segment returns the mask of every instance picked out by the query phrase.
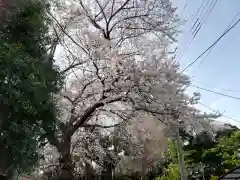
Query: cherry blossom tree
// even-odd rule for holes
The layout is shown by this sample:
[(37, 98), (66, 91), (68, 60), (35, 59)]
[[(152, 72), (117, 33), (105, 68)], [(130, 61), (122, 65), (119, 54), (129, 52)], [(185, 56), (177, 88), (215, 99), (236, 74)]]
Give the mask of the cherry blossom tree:
[(140, 174), (144, 177), (149, 169), (153, 168), (156, 164), (160, 164), (162, 162), (163, 158), (163, 153), (166, 151), (167, 147), (167, 142), (168, 138), (167, 137), (164, 133), (164, 127), (162, 123), (156, 119), (155, 118), (155, 117), (145, 113), (144, 114), (141, 113), (128, 125), (128, 129), (132, 135), (132, 136), (136, 138), (137, 142), (137, 144), (139, 144), (138, 148), (136, 149), (138, 153), (133, 152), (133, 154), (130, 153), (129, 155), (124, 157), (122, 163), (122, 167), (126, 170), (132, 172), (130, 173), (136, 172), (140, 172)]
[(139, 0), (72, 0), (53, 2), (53, 9), (50, 13), (55, 23), (53, 29), (56, 36), (56, 41), (59, 45), (56, 51), (55, 55), (65, 77), (65, 86), (57, 97), (62, 114), (59, 116), (60, 121), (54, 133), (54, 137), (48, 138), (49, 143), (56, 148), (59, 154), (58, 161), (58, 179), (71, 179), (76, 163), (72, 162), (74, 156), (87, 161), (86, 157), (91, 156), (90, 160), (94, 161), (95, 157), (89, 154), (94, 147), (98, 147), (99, 154), (107, 153), (94, 134), (96, 130), (121, 127), (125, 123), (132, 120), (140, 113), (146, 113), (166, 126), (177, 123), (180, 118), (185, 127), (191, 125), (197, 112), (191, 105), (194, 99), (187, 96), (184, 92), (190, 82), (187, 76), (179, 72), (179, 65), (173, 62), (171, 57), (170, 46), (175, 40), (180, 22), (170, 1), (166, 0), (152, 0), (147, 1)]

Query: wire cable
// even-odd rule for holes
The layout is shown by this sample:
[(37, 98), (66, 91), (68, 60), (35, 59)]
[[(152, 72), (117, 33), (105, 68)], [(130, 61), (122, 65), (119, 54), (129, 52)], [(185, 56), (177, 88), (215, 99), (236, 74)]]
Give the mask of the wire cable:
[[(198, 66), (194, 71), (193, 74), (198, 70), (196, 69), (199, 69), (205, 60), (207, 60), (208, 57), (211, 52), (212, 52), (213, 48), (213, 46), (208, 52), (206, 56), (201, 60)], [(229, 24), (227, 28), (226, 28), (224, 32), (228, 30), (231, 26), (232, 24), (240, 14), (240, 12), (238, 12)]]
[(206, 11), (202, 19), (203, 19), (203, 20), (202, 24), (206, 23), (212, 12), (216, 5), (218, 1), (219, 0), (213, 0), (209, 6), (208, 10)]
[(192, 25), (191, 30), (193, 30), (196, 24), (199, 20), (199, 18), (198, 14), (203, 6), (206, 0), (203, 0), (200, 6), (194, 16), (196, 19), (197, 15), (198, 17), (194, 22), (193, 27)]
[(183, 15), (189, 2), (189, 0), (186, 0), (186, 2), (183, 8), (182, 12), (180, 16), (182, 18)]
[(207, 89), (199, 86), (191, 85), (189, 86), (191, 86), (201, 90), (207, 91), (212, 93), (220, 95), (226, 97), (231, 98), (236, 100), (240, 100), (240, 97), (233, 96), (219, 92)]
[(237, 93), (240, 93), (240, 89), (239, 91), (235, 90), (228, 89), (224, 88), (220, 88), (210, 85), (203, 83), (202, 83), (199, 81), (192, 79), (191, 81), (198, 83), (204, 86), (212, 88), (217, 89), (221, 91), (225, 91)]
[(220, 113), (220, 114), (221, 116), (236, 122), (240, 123), (240, 120), (238, 120), (223, 114), (222, 112), (221, 114), (219, 111), (209, 107), (209, 106), (206, 105), (200, 102), (199, 103), (199, 104), (212, 111), (216, 113)]
[(194, 64), (207, 52), (212, 48), (226, 35), (235, 27), (236, 27), (236, 26), (240, 21), (240, 17), (234, 24), (223, 33), (222, 34), (216, 41), (212, 44), (202, 53), (193, 61), (188, 65), (181, 71), (182, 73), (192, 66)]
[[(189, 44), (191, 44), (191, 39), (187, 41), (188, 38), (189, 37), (185, 37), (184, 39), (188, 42), (184, 43), (185, 42), (181, 43), (180, 47), (182, 47), (182, 48), (178, 48), (175, 54), (175, 57), (180, 56), (178, 57), (182, 56), (182, 53), (179, 51), (182, 49), (183, 54), (186, 50), (184, 49), (188, 49)], [(189, 32), (188, 33), (184, 33), (188, 35), (189, 34), (191, 34), (191, 30), (192, 31), (199, 20), (198, 14), (202, 8), (206, 0), (203, 0), (200, 6), (195, 14), (192, 19), (192, 20), (189, 21), (195, 20), (193, 19), (196, 18), (196, 19), (193, 24), (189, 30)]]
[[(193, 25), (189, 31), (189, 34), (191, 31), (192, 37), (192, 38), (187, 41), (185, 45), (184, 45), (182, 49), (182, 53), (177, 53), (181, 55), (178, 56), (179, 61), (180, 61), (186, 52), (187, 52), (193, 41), (202, 28), (205, 23), (206, 23), (212, 12), (218, 1), (219, 0), (212, 0), (211, 3), (209, 0), (208, 0), (204, 7), (203, 8), (200, 14), (197, 18)], [(204, 4), (204, 0), (203, 2), (200, 7), (202, 7)], [(196, 16), (200, 10), (200, 8), (199, 8), (197, 14), (196, 12)], [(209, 6), (207, 6), (208, 4), (209, 4)]]

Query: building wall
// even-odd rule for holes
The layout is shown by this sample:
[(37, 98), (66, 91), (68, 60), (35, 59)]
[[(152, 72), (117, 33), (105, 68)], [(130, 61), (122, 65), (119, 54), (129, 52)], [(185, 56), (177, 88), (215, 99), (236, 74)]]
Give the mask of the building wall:
[(16, 0), (0, 0), (0, 6), (4, 7), (8, 7), (8, 6), (13, 4)]
[(21, 175), (20, 174), (19, 180), (35, 180), (35, 178), (29, 176)]

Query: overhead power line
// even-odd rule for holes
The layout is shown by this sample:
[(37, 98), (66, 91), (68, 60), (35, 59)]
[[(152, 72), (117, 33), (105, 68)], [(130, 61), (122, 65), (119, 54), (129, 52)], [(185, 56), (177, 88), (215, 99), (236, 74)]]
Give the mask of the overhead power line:
[(193, 76), (196, 72), (207, 59), (212, 51), (213, 50), (213, 46), (207, 53), (205, 57), (203, 57), (201, 61), (199, 63), (195, 70), (194, 70), (192, 74)]
[[(209, 1), (209, 0), (205, 3), (205, 0), (204, 0), (197, 11), (194, 17), (197, 19), (192, 22), (194, 22), (188, 33), (191, 37), (190, 38), (186, 43), (182, 43), (182, 52), (178, 52), (178, 57), (179, 61), (182, 59), (183, 55), (187, 52), (193, 41), (202, 28), (205, 23), (206, 23), (212, 12), (218, 1), (219, 0), (215, 0)], [(200, 10), (202, 10), (201, 11), (200, 15), (198, 15)], [(209, 3), (210, 2), (210, 5)]]
[(182, 18), (187, 6), (189, 2), (189, 0), (186, 0), (186, 2), (184, 6), (180, 17)]
[(207, 21), (211, 14), (218, 1), (219, 0), (212, 0), (209, 5), (204, 14), (203, 15), (202, 19), (202, 23), (203, 25), (206, 21), (207, 23)]
[(192, 79), (191, 81), (198, 83), (204, 86), (216, 89), (223, 91), (233, 92), (236, 93), (240, 93), (240, 89), (239, 91), (237, 90), (235, 90), (223, 88), (216, 87), (208, 84), (203, 83), (199, 81)]
[(182, 73), (188, 69), (189, 68), (195, 63), (207, 52), (217, 44), (223, 37), (227, 34), (235, 27), (236, 27), (236, 26), (240, 21), (240, 17), (236, 22), (223, 33), (222, 34), (216, 41), (212, 44), (202, 53), (193, 61), (188, 65), (181, 71)]
[[(189, 34), (190, 36), (191, 34), (191, 32), (195, 26), (199, 19), (198, 17), (197, 17), (199, 12), (204, 4), (204, 2), (207, 0), (203, 0), (200, 6), (195, 14), (191, 19), (190, 22), (194, 21), (192, 22), (194, 22), (190, 29), (189, 28), (189, 32), (188, 33), (184, 33), (186, 34), (185, 36)], [(189, 41), (187, 36), (186, 38), (183, 38), (187, 40), (186, 45), (183, 41), (179, 47), (181, 48), (177, 48), (177, 50), (175, 54), (175, 57), (179, 56), (180, 57), (182, 53), (182, 52), (179, 51), (182, 50), (184, 54), (185, 48), (186, 50), (189, 43), (190, 45), (191, 38)], [(186, 5), (188, 2), (187, 0)], [(193, 19), (195, 19), (196, 17), (196, 20)], [(184, 9), (185, 11), (185, 8)], [(182, 15), (181, 16), (182, 18)]]
[[(199, 15), (200, 17), (203, 16), (205, 13), (204, 12), (206, 12), (206, 10), (211, 5), (211, 2), (214, 1), (212, 0), (210, 1), (210, 0), (207, 0), (206, 4), (204, 5), (203, 9), (201, 10), (200, 15)], [(210, 3), (210, 4), (209, 4)]]
[[(213, 48), (213, 46), (208, 52), (205, 57), (201, 60), (198, 66), (194, 71), (193, 73), (194, 73), (198, 70), (197, 69), (201, 68), (200, 67), (203, 63), (208, 57), (211, 52), (212, 52)], [(224, 32), (228, 30), (231, 26), (232, 24), (240, 14), (240, 12), (238, 12), (229, 24), (227, 28), (226, 28)]]
[[(198, 14), (202, 8), (206, 0), (203, 0), (200, 6), (194, 16), (196, 19), (194, 22), (194, 23), (191, 28), (192, 31), (199, 20), (200, 15), (199, 17)], [(204, 8), (203, 7), (203, 9), (204, 9)], [(202, 11), (203, 11), (203, 10), (202, 9)]]
[(238, 100), (240, 100), (240, 97), (233, 96), (219, 92), (211, 90), (201, 87), (193, 85), (189, 85), (191, 86), (199, 89), (202, 90), (210, 92), (216, 94), (226, 97)]
[(223, 114), (224, 113), (220, 113), (219, 111), (209, 107), (209, 106), (206, 105), (200, 102), (199, 103), (199, 104), (212, 111), (216, 113), (219, 113), (221, 116), (236, 122), (240, 123), (240, 120), (238, 120)]

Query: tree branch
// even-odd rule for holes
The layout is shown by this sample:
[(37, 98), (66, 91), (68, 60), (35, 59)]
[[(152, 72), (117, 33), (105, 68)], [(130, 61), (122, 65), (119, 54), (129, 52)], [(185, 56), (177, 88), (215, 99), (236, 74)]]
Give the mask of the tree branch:
[(60, 72), (62, 74), (64, 74), (70, 70), (76, 67), (85, 63), (86, 62), (88, 61), (82, 61), (84, 62), (80, 62), (73, 64), (72, 64)]
[(130, 1), (131, 0), (126, 0), (120, 8), (116, 10), (116, 12), (112, 14), (113, 15), (109, 18), (108, 25), (112, 19), (126, 6)]
[(72, 104), (73, 104), (73, 100), (69, 97), (66, 95), (61, 94), (62, 97), (66, 99)]
[(94, 128), (92, 127), (96, 128), (95, 127), (108, 129), (109, 128), (116, 127), (122, 124), (122, 122), (117, 124), (111, 125), (105, 126), (107, 125), (103, 126), (105, 125), (95, 124), (84, 124), (80, 127), (89, 128)]
[[(114, 17), (115, 16), (127, 5), (130, 0), (126, 0), (123, 4), (119, 9), (117, 9), (115, 13), (113, 13), (113, 9), (114, 7), (115, 1), (113, 1), (112, 6), (111, 16), (110, 17), (108, 21), (106, 21), (106, 30), (105, 35), (106, 33), (106, 39), (109, 39), (110, 41), (110, 34), (112, 31), (114, 27), (114, 24), (110, 29), (109, 31), (109, 28), (111, 21)], [(117, 25), (116, 23), (115, 25)]]
[(82, 49), (82, 46), (77, 43), (65, 30), (55, 17), (49, 12), (48, 13), (54, 20), (57, 24), (61, 30), (73, 43), (79, 47), (87, 54), (89, 53), (87, 52), (86, 51), (83, 47)]
[[(103, 11), (107, 6), (109, 4), (110, 0), (108, 0), (104, 6), (102, 7)], [(102, 13), (102, 9), (97, 15), (96, 14), (94, 18), (97, 19), (97, 17)]]
[(95, 81), (95, 79), (85, 84), (80, 93), (76, 96), (72, 102), (73, 106), (70, 111), (71, 115), (69, 122), (69, 124), (70, 124), (74, 123), (77, 119), (75, 115), (75, 113), (76, 107), (78, 103), (80, 100), (80, 98), (84, 92), (87, 87)]
[[(107, 19), (106, 15), (104, 11), (104, 9), (101, 5), (98, 0), (95, 0), (98, 5), (100, 9), (100, 13), (102, 13), (106, 23), (107, 23)], [(108, 4), (108, 3), (107, 2), (107, 4)]]
[[(124, 114), (126, 115), (122, 114), (120, 114), (116, 112), (120, 110), (110, 110), (108, 111), (114, 115), (118, 116), (120, 118), (125, 121), (128, 120), (126, 119), (132, 115), (130, 114), (126, 114), (128, 115)], [(103, 109), (101, 109), (101, 111), (108, 112), (107, 110)], [(122, 112), (124, 111), (123, 109)], [(124, 118), (124, 116), (125, 116), (125, 117)]]
[(83, 94), (87, 87), (93, 83), (93, 82), (97, 80), (95, 79), (94, 79), (90, 81), (85, 84), (82, 89), (80, 93), (74, 98), (73, 102), (74, 104), (78, 103), (80, 98)]
[(88, 17), (93, 26), (98, 29), (101, 30), (105, 38), (107, 39), (109, 39), (105, 37), (107, 37), (106, 34), (105, 30), (90, 16), (83, 3), (82, 0), (79, 1), (81, 6), (85, 12), (87, 17)]
[(117, 96), (117, 97), (109, 99), (108, 101), (108, 99), (104, 99), (104, 102), (103, 100), (101, 101), (96, 102), (95, 104), (90, 107), (86, 109), (85, 113), (77, 120), (76, 121), (72, 128), (71, 128), (68, 130), (71, 135), (73, 135), (75, 131), (83, 125), (95, 111), (98, 108), (104, 106), (104, 104), (108, 104), (119, 101), (125, 97), (122, 96)]

